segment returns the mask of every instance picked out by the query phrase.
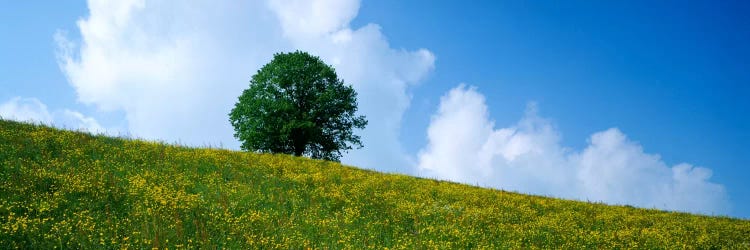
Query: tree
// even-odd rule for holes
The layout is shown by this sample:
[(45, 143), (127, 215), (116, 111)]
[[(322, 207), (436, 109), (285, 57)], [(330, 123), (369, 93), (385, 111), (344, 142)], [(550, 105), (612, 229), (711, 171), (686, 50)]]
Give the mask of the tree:
[(249, 88), (243, 91), (234, 107), (229, 114), (229, 119), (235, 130), (234, 136), (242, 142), (241, 149), (250, 151), (292, 154), (296, 156), (306, 155), (314, 158), (338, 161), (344, 151), (352, 149), (352, 145), (362, 147), (360, 136), (353, 134), (353, 128), (363, 129), (367, 124), (365, 117), (355, 115), (357, 108), (356, 93), (352, 87), (344, 84), (343, 80), (339, 79), (334, 69), (317, 57), (301, 51), (287, 53), (278, 53), (252, 77)]

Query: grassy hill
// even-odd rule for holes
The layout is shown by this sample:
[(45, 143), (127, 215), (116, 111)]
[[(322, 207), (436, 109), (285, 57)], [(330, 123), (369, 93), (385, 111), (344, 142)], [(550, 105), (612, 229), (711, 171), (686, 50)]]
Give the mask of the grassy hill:
[(545, 198), (401, 175), (385, 174), (345, 166), (335, 163), (281, 155), (256, 154), (223, 150), (180, 147), (158, 143), (97, 136), (36, 125), (0, 120), (0, 248), (213, 248), (396, 248), (707, 248), (718, 247), (750, 249), (750, 221)]

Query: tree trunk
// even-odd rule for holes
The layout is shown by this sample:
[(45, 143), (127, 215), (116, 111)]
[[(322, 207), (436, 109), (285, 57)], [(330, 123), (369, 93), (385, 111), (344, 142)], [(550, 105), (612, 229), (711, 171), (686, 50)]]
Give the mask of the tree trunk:
[(303, 132), (298, 129), (292, 132), (292, 141), (294, 149), (294, 155), (297, 156), (302, 156), (305, 150), (305, 149), (307, 142)]

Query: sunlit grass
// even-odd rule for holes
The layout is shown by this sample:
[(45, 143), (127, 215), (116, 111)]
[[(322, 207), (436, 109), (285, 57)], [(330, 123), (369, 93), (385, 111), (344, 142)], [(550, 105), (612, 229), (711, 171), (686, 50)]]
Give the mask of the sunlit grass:
[(0, 126), (0, 248), (182, 248), (355, 248), (619, 248), (750, 248), (750, 221), (545, 198), (401, 175), (385, 174), (345, 166), (335, 163), (281, 155), (258, 154), (216, 149), (187, 148), (145, 141), (119, 139), (2, 120)]

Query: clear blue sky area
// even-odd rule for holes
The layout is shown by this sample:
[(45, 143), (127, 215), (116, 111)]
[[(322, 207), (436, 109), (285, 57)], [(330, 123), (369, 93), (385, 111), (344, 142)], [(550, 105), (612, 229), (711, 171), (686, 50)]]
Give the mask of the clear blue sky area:
[[(359, 27), (368, 23), (378, 23), (393, 48), (427, 48), (437, 56), (434, 72), (421, 84), (411, 89), (413, 100), (404, 118), (400, 139), (409, 153), (415, 154), (426, 144), (425, 131), (442, 95), (459, 83), (473, 84), (486, 96), (491, 116), (499, 127), (511, 126), (521, 117), (528, 102), (537, 101), (541, 116), (551, 119), (562, 135), (562, 145), (578, 150), (586, 146), (588, 136), (615, 126), (643, 146), (645, 153), (658, 153), (669, 166), (684, 162), (713, 169), (712, 181), (725, 185), (733, 206), (732, 215), (750, 219), (750, 107), (750, 1), (423, 1), (374, 0), (364, 1), (352, 26)], [(54, 34), (57, 29), (76, 31), (75, 21), (89, 12), (84, 1), (8, 1), (0, 12), (0, 103), (16, 96), (37, 97), (51, 107), (65, 107), (94, 113), (94, 108), (76, 102), (76, 94), (56, 64)], [(102, 124), (120, 124), (122, 117), (116, 113), (98, 116)], [(79, 34), (70, 34), (76, 40)]]

